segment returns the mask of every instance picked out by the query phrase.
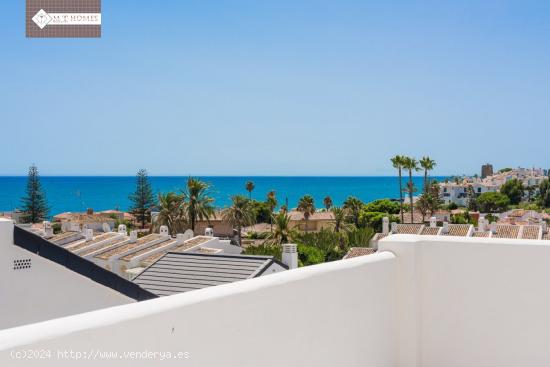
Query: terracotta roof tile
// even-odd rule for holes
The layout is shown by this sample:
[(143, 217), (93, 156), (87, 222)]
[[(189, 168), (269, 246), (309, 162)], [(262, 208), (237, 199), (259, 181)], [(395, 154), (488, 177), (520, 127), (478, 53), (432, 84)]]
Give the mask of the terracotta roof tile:
[(355, 257), (373, 254), (375, 252), (373, 248), (365, 247), (352, 247), (344, 257), (344, 259), (354, 258)]
[(513, 239), (518, 238), (519, 230), (520, 230), (520, 226), (514, 225), (497, 225), (496, 228), (496, 233), (492, 234), (492, 238), (508, 238)]
[(466, 236), (472, 225), (468, 224), (449, 224), (449, 231), (444, 235), (453, 236)]
[(440, 231), (441, 227), (432, 227), (426, 226), (426, 228), (425, 226), (420, 234), (423, 235), (438, 235), (439, 231)]
[(539, 237), (540, 226), (532, 225), (525, 225), (524, 227), (523, 225), (522, 239), (538, 239)]
[(397, 224), (397, 229), (396, 233), (399, 234), (418, 234), (420, 231), (423, 225), (421, 224)]

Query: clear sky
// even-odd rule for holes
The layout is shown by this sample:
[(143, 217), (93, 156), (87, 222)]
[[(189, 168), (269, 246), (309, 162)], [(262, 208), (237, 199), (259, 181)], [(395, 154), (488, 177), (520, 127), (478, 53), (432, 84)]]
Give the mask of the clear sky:
[(24, 1), (3, 1), (0, 28), (0, 135), (3, 158), (0, 162), (0, 175), (23, 175), (33, 161), (44, 175), (131, 175), (142, 166), (154, 175), (394, 175), (388, 158), (396, 154), (429, 155), (439, 163), (435, 175), (477, 173), (485, 160), (499, 166), (550, 166), (550, 1), (542, 1), (285, 1), (175, 1), (102, 1), (102, 39), (26, 39), (24, 29)]

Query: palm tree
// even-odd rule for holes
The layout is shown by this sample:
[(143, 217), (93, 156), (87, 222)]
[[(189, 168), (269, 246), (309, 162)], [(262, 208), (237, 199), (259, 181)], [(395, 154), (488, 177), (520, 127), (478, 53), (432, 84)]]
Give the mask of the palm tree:
[(414, 190), (415, 190), (412, 177), (412, 172), (413, 170), (418, 171), (418, 162), (415, 158), (409, 157), (405, 157), (403, 167), (408, 170), (409, 174), (408, 191), (410, 203), (411, 223), (413, 223), (414, 219), (413, 214), (414, 216), (413, 194)]
[(361, 211), (364, 207), (364, 203), (359, 199), (355, 197), (351, 196), (344, 201), (343, 208), (347, 210), (348, 217), (350, 217), (352, 221), (355, 225), (357, 227), (359, 227), (359, 218)]
[(405, 222), (404, 221), (403, 204), (403, 198), (402, 177), (402, 171), (404, 163), (404, 157), (399, 155), (394, 156), (396, 157), (391, 158), (391, 162), (392, 162), (394, 168), (398, 169), (399, 179), (399, 184), (400, 206), (400, 211), (401, 223)]
[(187, 216), (193, 231), (195, 230), (195, 225), (197, 220), (209, 220), (214, 214), (214, 207), (212, 204), (215, 200), (208, 196), (210, 185), (193, 177), (189, 177), (187, 181), (187, 186), (183, 193), (185, 204), (185, 208), (187, 212)]
[(271, 244), (283, 244), (288, 243), (296, 236), (296, 232), (290, 226), (290, 216), (284, 212), (281, 212), (275, 215), (272, 215), (272, 221), (274, 224), (274, 230), (268, 235), (266, 239), (266, 243)]
[(155, 231), (159, 229), (161, 225), (166, 225), (172, 235), (183, 232), (186, 228), (187, 224), (184, 207), (185, 207), (183, 195), (179, 195), (173, 192), (170, 192), (165, 194), (159, 193), (158, 196), (158, 200), (159, 214), (151, 229)]
[(298, 203), (297, 210), (303, 213), (306, 222), (305, 225), (305, 230), (307, 233), (308, 227), (308, 222), (310, 215), (312, 215), (315, 211), (314, 200), (312, 196), (308, 195), (304, 195), (299, 201)]
[(419, 161), (420, 165), (424, 171), (424, 192), (427, 192), (429, 187), (428, 180), (428, 172), (434, 169), (436, 165), (436, 164), (435, 160), (429, 159), (431, 158), (427, 156), (425, 157), (424, 157)]
[(353, 228), (353, 225), (350, 224), (346, 222), (346, 218), (347, 219), (349, 214), (348, 213), (347, 209), (340, 207), (335, 206), (330, 209), (334, 216), (334, 232), (338, 233), (341, 231), (347, 232)]
[(243, 226), (253, 225), (255, 219), (253, 209), (251, 205), (250, 200), (244, 196), (240, 195), (235, 195), (231, 197), (232, 203), (230, 207), (226, 208), (222, 213), (222, 219), (230, 223), (237, 228), (238, 236), (238, 240), (239, 246), (242, 246), (242, 235), (241, 231)]
[(327, 211), (329, 211), (333, 205), (333, 202), (330, 196), (326, 196), (323, 201), (325, 207)]
[(273, 222), (272, 217), (274, 209), (276, 208), (278, 203), (276, 198), (276, 194), (275, 191), (269, 191), (267, 195), (266, 202), (270, 210), (270, 229), (272, 232)]
[(249, 193), (249, 198), (251, 201), (251, 194), (255, 187), (255, 184), (251, 181), (247, 181), (246, 185), (245, 186), (246, 189)]

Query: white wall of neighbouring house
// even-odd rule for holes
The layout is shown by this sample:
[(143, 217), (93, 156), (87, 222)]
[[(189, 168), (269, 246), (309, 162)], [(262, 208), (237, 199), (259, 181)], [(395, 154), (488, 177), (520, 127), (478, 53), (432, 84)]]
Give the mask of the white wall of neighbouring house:
[[(188, 359), (167, 361), (151, 360), (141, 366), (162, 364), (195, 367), (257, 367), (304, 366), (331, 367), (335, 366), (358, 367), (370, 366), (383, 367), (395, 367), (399, 350), (396, 341), (397, 326), (395, 316), (396, 297), (394, 284), (396, 259), (393, 254), (385, 252), (359, 258), (290, 270), (267, 276), (102, 310), (4, 331), (0, 331), (0, 365), (13, 362), (11, 351), (23, 348), (32, 349), (87, 351), (91, 349), (116, 352), (147, 351), (188, 353)], [(75, 360), (40, 360), (41, 366), (73, 366)], [(104, 362), (116, 366), (135, 366), (137, 361), (129, 357)]]
[[(0, 330), (8, 328), (99, 309), (107, 307), (135, 302), (134, 300), (95, 282), (62, 266), (50, 261), (13, 244), (13, 221), (0, 219)], [(14, 269), (14, 261), (18, 261), (23, 267), (19, 269)], [(30, 267), (24, 267), (28, 265), (30, 259)]]
[(379, 241), (379, 249), (396, 254), (398, 266), (398, 303), (400, 358), (398, 366), (433, 367), (469, 367), (474, 366), (495, 367), (536, 366), (545, 367), (550, 365), (550, 285), (550, 241), (493, 239), (485, 238), (460, 238), (402, 235), (393, 235)]

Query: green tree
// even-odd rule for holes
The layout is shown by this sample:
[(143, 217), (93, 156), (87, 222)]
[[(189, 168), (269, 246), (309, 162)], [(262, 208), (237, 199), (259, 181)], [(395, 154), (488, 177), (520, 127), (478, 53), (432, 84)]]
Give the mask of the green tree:
[(349, 219), (356, 227), (360, 227), (360, 222), (359, 218), (361, 211), (364, 207), (364, 203), (359, 199), (350, 195), (343, 203), (343, 208), (347, 210), (348, 215)]
[(329, 211), (333, 205), (333, 202), (331, 197), (330, 196), (326, 196), (323, 201), (323, 203), (325, 207), (326, 210)]
[(274, 229), (272, 231), (266, 239), (266, 244), (285, 244), (292, 240), (296, 236), (297, 232), (290, 227), (290, 216), (284, 212), (280, 212), (280, 213), (272, 215), (273, 218), (272, 221), (274, 225)]
[(255, 185), (253, 181), (247, 181), (245, 187), (246, 189), (249, 193), (249, 199), (253, 199), (251, 197), (252, 192), (255, 188)]
[(195, 225), (197, 220), (209, 220), (214, 214), (214, 207), (213, 205), (214, 199), (209, 196), (209, 184), (192, 177), (188, 177), (186, 188), (183, 191), (183, 195), (185, 203), (185, 208), (187, 216), (193, 231), (195, 230)]
[(186, 216), (184, 199), (184, 195), (179, 195), (173, 192), (169, 192), (165, 194), (159, 193), (158, 196), (158, 203), (159, 213), (151, 229), (156, 232), (162, 225), (167, 226), (171, 235), (174, 235), (178, 233), (182, 233), (187, 228), (188, 222)]
[(37, 223), (44, 220), (48, 217), (49, 209), (46, 197), (43, 191), (37, 166), (33, 165), (29, 169), (26, 190), (26, 196), (21, 199), (23, 208), (22, 209), (23, 214), (22, 218), (24, 222), (31, 223)]
[(380, 233), (382, 229), (382, 221), (384, 217), (388, 217), (390, 220), (390, 222), (399, 222), (399, 217), (387, 213), (381, 212), (372, 212), (363, 210), (360, 215), (361, 228), (362, 227), (370, 228)]
[(156, 201), (154, 197), (152, 187), (149, 181), (148, 175), (146, 169), (141, 169), (137, 172), (136, 179), (136, 191), (128, 197), (132, 203), (130, 210), (141, 224), (142, 229), (150, 219), (150, 215), (151, 209), (156, 205)]
[(310, 195), (304, 195), (299, 201), (298, 203), (297, 210), (303, 213), (306, 222), (305, 227), (305, 231), (309, 230), (308, 229), (308, 222), (309, 218), (315, 211), (314, 200), (312, 196)]
[(380, 212), (392, 214), (400, 214), (400, 206), (398, 202), (392, 201), (388, 199), (379, 199), (364, 205), (364, 210), (370, 212)]
[(510, 204), (515, 205), (519, 204), (523, 198), (524, 190), (523, 183), (519, 180), (514, 178), (504, 183), (501, 187), (500, 192), (508, 197)]
[(242, 245), (242, 227), (254, 224), (255, 220), (254, 216), (254, 212), (250, 204), (250, 200), (245, 197), (241, 195), (235, 195), (231, 197), (231, 206), (227, 208), (222, 212), (222, 216), (224, 220), (230, 223), (237, 228), (238, 242), (240, 247)]
[(297, 249), (299, 261), (299, 266), (307, 266), (322, 263), (325, 261), (325, 255), (322, 250), (315, 247), (302, 244), (298, 244)]
[(427, 192), (429, 187), (428, 176), (429, 171), (433, 170), (435, 168), (436, 164), (435, 160), (432, 160), (429, 156), (428, 158), (427, 156), (422, 158), (419, 162), (419, 163), (421, 167), (424, 171), (424, 191)]
[(405, 161), (405, 157), (398, 155), (394, 156), (396, 157), (391, 158), (391, 162), (392, 162), (394, 168), (398, 169), (399, 183), (400, 206), (400, 214), (402, 224), (404, 222), (403, 203), (404, 200), (403, 197), (402, 172), (404, 165)]
[(270, 229), (272, 232), (273, 222), (273, 213), (278, 203), (276, 197), (276, 192), (274, 191), (270, 191), (267, 195), (266, 202), (270, 210), (270, 214), (269, 218), (270, 222)]
[(340, 207), (335, 206), (330, 209), (334, 217), (334, 231), (338, 233), (342, 231), (346, 232), (352, 229), (354, 226), (346, 222), (347, 216), (348, 218), (348, 213), (347, 209)]
[(539, 186), (539, 205), (545, 208), (550, 208), (550, 183), (549, 179), (543, 179)]
[(468, 210), (473, 211), (478, 211), (477, 196), (474, 190), (473, 186), (469, 185), (467, 188), (467, 204)]
[(411, 224), (414, 222), (414, 211), (413, 198), (413, 194), (416, 190), (413, 182), (412, 175), (412, 171), (418, 171), (418, 164), (417, 160), (411, 157), (405, 157), (403, 167), (408, 170), (409, 176), (409, 181), (407, 187), (407, 191), (409, 195), (410, 213)]
[(480, 195), (477, 200), (478, 207), (480, 212), (487, 213), (497, 213), (506, 211), (510, 203), (509, 198), (505, 195), (499, 192), (487, 192)]

